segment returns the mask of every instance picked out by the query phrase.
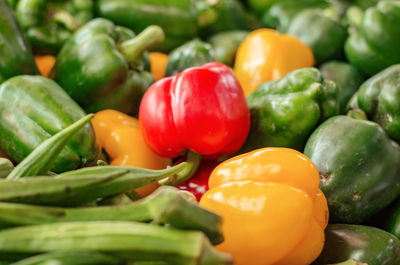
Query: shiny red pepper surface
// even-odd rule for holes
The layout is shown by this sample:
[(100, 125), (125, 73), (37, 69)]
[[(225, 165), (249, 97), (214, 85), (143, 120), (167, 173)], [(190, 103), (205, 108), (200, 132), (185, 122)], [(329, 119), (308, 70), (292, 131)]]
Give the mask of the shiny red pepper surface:
[(174, 76), (162, 79), (153, 84), (146, 92), (141, 102), (139, 113), (140, 125), (146, 142), (152, 150), (162, 156), (174, 158), (187, 149), (202, 155), (209, 155), (216, 157), (234, 153), (241, 147), (247, 136), (250, 125), (250, 115), (246, 100), (240, 85), (231, 69), (220, 63), (208, 63), (202, 66), (189, 68)]

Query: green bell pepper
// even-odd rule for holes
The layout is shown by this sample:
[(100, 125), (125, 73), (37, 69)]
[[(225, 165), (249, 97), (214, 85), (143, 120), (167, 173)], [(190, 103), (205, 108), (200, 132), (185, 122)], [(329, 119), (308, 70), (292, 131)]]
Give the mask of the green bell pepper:
[(19, 0), (16, 5), (15, 11), (18, 21), (24, 30), (27, 37), (34, 49), (35, 53), (48, 53), (55, 54), (60, 50), (62, 46), (75, 30), (88, 21), (93, 17), (93, 1), (89, 0)]
[(335, 84), (331, 81), (324, 80), (320, 71), (314, 68), (304, 68), (289, 73), (281, 79), (261, 84), (253, 93), (248, 96), (247, 101), (250, 110), (251, 118), (251, 126), (249, 134), (241, 151), (250, 151), (258, 148), (270, 146), (294, 148), (298, 150), (302, 150), (308, 137), (316, 126), (322, 121), (334, 115), (338, 114), (339, 110), (338, 94), (338, 90)]
[(212, 46), (208, 43), (196, 39), (191, 41), (190, 41), (175, 49), (169, 54), (167, 63), (165, 76), (171, 76), (179, 73), (189, 67), (198, 66), (205, 64), (205, 63), (215, 61), (214, 50), (213, 52)]
[(346, 56), (350, 63), (369, 75), (373, 75), (386, 68), (394, 64), (400, 63), (400, 51), (399, 47), (400, 43), (400, 1), (391, 1), (380, 1), (377, 5), (370, 8), (363, 12), (361, 9), (353, 8), (349, 9), (348, 18), (353, 25), (350, 31), (350, 35), (346, 42), (344, 47)]
[(248, 34), (248, 31), (236, 30), (226, 31), (218, 33), (210, 37), (208, 41), (211, 45), (215, 53), (215, 57), (216, 61), (223, 63), (229, 66), (233, 66), (237, 50), (240, 44)]
[[(12, 78), (1, 84), (0, 89), (0, 136), (0, 149), (9, 157), (13, 160), (18, 163), (31, 153), (38, 145), (58, 132), (83, 117), (85, 113), (65, 92), (58, 84), (47, 78), (40, 76), (30, 76), (21, 75)], [(88, 123), (84, 128), (79, 131), (68, 143), (56, 160), (54, 165), (50, 170), (57, 173), (77, 168), (93, 161), (99, 156), (99, 147), (96, 145), (93, 128)]]
[(97, 18), (82, 26), (67, 42), (58, 55), (50, 76), (82, 107), (88, 112), (94, 112), (107, 108), (115, 109), (133, 115), (137, 114), (140, 101), (145, 91), (154, 81), (149, 71), (149, 62), (148, 55), (145, 51), (149, 46), (161, 42), (164, 36), (160, 26), (151, 26), (137, 36), (130, 30), (126, 28), (115, 26), (112, 22), (102, 18)]
[(159, 25), (164, 30), (166, 37), (165, 42), (161, 45), (154, 48), (154, 49), (167, 52), (192, 39), (198, 35), (199, 25), (206, 25), (215, 19), (211, 14), (207, 1), (191, 0), (99, 0), (95, 3), (95, 12), (97, 16), (106, 18), (114, 22), (115, 24), (127, 27), (136, 32), (140, 32), (150, 25)]
[(317, 62), (320, 63), (334, 59), (340, 59), (344, 57), (343, 46), (348, 34), (346, 26), (342, 22), (342, 17), (349, 5), (347, 2), (339, 1), (303, 0), (305, 1), (289, 0), (284, 0), (273, 5), (263, 16), (263, 26), (275, 28), (280, 32), (295, 36), (312, 49)]
[(390, 138), (377, 123), (363, 119), (366, 114), (359, 110), (348, 113), (353, 117), (345, 116), (335, 116), (322, 123), (312, 134), (305, 145), (304, 154), (309, 157), (317, 167), (320, 173), (320, 187), (327, 199), (330, 213), (330, 220), (333, 222), (360, 223), (389, 205), (400, 193), (399, 167), (400, 163), (400, 146)]
[(237, 0), (216, 0), (211, 7), (211, 10), (213, 17), (208, 24), (200, 28), (200, 37), (205, 38), (209, 37), (212, 35), (223, 31), (234, 30), (250, 30), (252, 27), (250, 19), (255, 19), (256, 16), (253, 16), (246, 10), (241, 2)]
[(288, 29), (294, 18), (301, 12), (307, 9), (321, 8), (325, 8), (329, 7), (328, 2), (319, 0), (304, 0), (300, 1), (296, 0), (283, 0), (275, 3), (263, 14), (262, 18), (262, 22), (265, 27), (273, 28), (278, 30), (280, 32), (287, 32)]
[(338, 87), (339, 91), (339, 95), (340, 113), (343, 114), (345, 113), (347, 104), (352, 96), (358, 89), (365, 79), (363, 75), (360, 71), (350, 64), (345, 62), (335, 61), (330, 61), (320, 66), (320, 70), (324, 78), (330, 80), (334, 81)]
[(13, 76), (21, 74), (37, 74), (39, 73), (34, 61), (32, 53), (28, 44), (22, 33), (20, 28), (7, 1), (1, 1), (0, 4), (0, 76), (0, 83)]
[(377, 228), (369, 226), (344, 224), (329, 224), (325, 230), (325, 244), (321, 254), (317, 260), (312, 265), (325, 265), (345, 261), (352, 258), (364, 263), (354, 263), (361, 265), (365, 263), (371, 265), (389, 265), (400, 264), (400, 240), (394, 236), (387, 232)]
[(379, 124), (385, 129), (389, 136), (397, 141), (400, 141), (400, 107), (399, 103), (400, 99), (400, 64), (396, 64), (384, 70), (365, 81), (354, 95), (349, 104), (349, 108), (354, 109), (362, 109), (367, 115), (369, 119), (373, 120)]
[(300, 39), (305, 44), (311, 48), (314, 54), (317, 63), (321, 63), (330, 60), (343, 58), (344, 56), (343, 46), (347, 37), (347, 28), (341, 24), (339, 16), (337, 14), (333, 15), (327, 15), (324, 9), (306, 9), (298, 14), (289, 25), (286, 33), (294, 36)]

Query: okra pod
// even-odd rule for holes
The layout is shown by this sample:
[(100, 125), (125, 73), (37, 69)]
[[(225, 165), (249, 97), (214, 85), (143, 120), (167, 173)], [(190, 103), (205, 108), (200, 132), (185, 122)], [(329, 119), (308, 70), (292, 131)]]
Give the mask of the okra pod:
[(23, 160), (15, 167), (7, 177), (7, 179), (16, 179), (27, 176), (36, 176), (45, 174), (52, 167), (58, 156), (68, 142), (75, 134), (78, 131), (93, 117), (93, 114), (89, 114), (62, 130), (57, 133), (51, 137), (44, 141), (38, 146)]
[(13, 163), (9, 160), (5, 158), (0, 158), (0, 178), (4, 178), (8, 176), (10, 172), (14, 169)]
[(222, 219), (216, 214), (201, 207), (196, 203), (190, 202), (175, 187), (163, 186), (148, 196), (142, 199), (126, 205), (74, 208), (47, 207), (12, 203), (0, 203), (0, 227), (5, 227), (63, 222), (78, 221), (127, 221), (150, 222), (157, 224), (166, 224), (179, 229), (198, 230), (204, 232), (213, 244), (217, 244), (223, 242), (223, 236), (221, 230)]
[(10, 179), (0, 179), (0, 201), (7, 202), (12, 202), (34, 204), (54, 205), (61, 204), (68, 204), (68, 200), (73, 199), (83, 193), (102, 184), (118, 179), (127, 173), (127, 170), (119, 170), (117, 171), (105, 174), (78, 176), (59, 179), (53, 177), (47, 176), (31, 178), (25, 178), (9, 180)]
[(153, 170), (131, 167), (100, 166), (70, 171), (63, 175), (52, 177), (27, 177), (19, 179), (0, 179), (0, 201), (7, 202), (12, 202), (42, 205), (71, 206), (81, 205), (93, 201), (97, 199), (128, 192), (132, 190), (149, 184), (165, 178), (178, 172), (187, 166), (185, 162), (163, 170)]
[(132, 222), (110, 221), (93, 221), (89, 222), (79, 222), (59, 223), (11, 228), (0, 231), (0, 259), (10, 257), (55, 251), (98, 251), (118, 257), (126, 261), (164, 261), (168, 264), (183, 265), (217, 265), (232, 264), (232, 257), (228, 254), (215, 250), (202, 232), (177, 230), (156, 225)]
[(122, 265), (121, 260), (113, 256), (98, 252), (80, 251), (56, 251), (30, 257), (16, 262), (9, 265), (43, 265), (47, 264), (60, 265)]
[(121, 170), (128, 170), (128, 173), (123, 176), (122, 177), (95, 187), (88, 188), (85, 193), (82, 193), (68, 200), (68, 202), (58, 205), (72, 206), (79, 205), (88, 202), (90, 202), (98, 198), (102, 198), (128, 192), (140, 187), (142, 187), (177, 174), (182, 170), (186, 168), (187, 162), (183, 162), (167, 169), (159, 170), (153, 170), (127, 166), (101, 166), (84, 168), (63, 173), (55, 177), (57, 179), (62, 179), (67, 177), (88, 175), (105, 174)]

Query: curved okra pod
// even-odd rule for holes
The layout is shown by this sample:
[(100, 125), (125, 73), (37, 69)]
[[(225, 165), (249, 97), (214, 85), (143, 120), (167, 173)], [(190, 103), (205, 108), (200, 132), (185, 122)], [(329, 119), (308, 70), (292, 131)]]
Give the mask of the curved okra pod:
[(62, 130), (57, 133), (43, 142), (37, 147), (23, 160), (18, 164), (15, 168), (7, 177), (7, 179), (16, 179), (27, 176), (34, 176), (41, 175), (47, 173), (53, 165), (57, 158), (57, 157), (68, 142), (74, 135), (78, 131), (87, 123), (88, 123), (93, 116), (93, 114), (89, 114)]
[(162, 261), (168, 264), (181, 265), (225, 265), (232, 264), (232, 257), (228, 254), (215, 250), (202, 232), (196, 231), (185, 231), (148, 224), (132, 222), (112, 221), (94, 221), (90, 222), (80, 222), (58, 223), (12, 228), (0, 231), (0, 259), (9, 258), (19, 258), (24, 255), (29, 255), (54, 251), (98, 251), (118, 257), (125, 261)]
[(82, 221), (127, 221), (150, 222), (157, 224), (167, 224), (174, 228), (190, 230), (199, 230), (205, 233), (213, 244), (217, 244), (223, 242), (223, 237), (221, 229), (222, 219), (217, 215), (201, 207), (196, 203), (191, 202), (185, 198), (185, 195), (175, 188), (167, 186), (162, 186), (152, 194), (140, 200), (125, 205), (76, 208), (65, 208), (9, 203), (0, 203), (0, 227), (6, 227), (26, 225), (32, 225), (61, 222)]

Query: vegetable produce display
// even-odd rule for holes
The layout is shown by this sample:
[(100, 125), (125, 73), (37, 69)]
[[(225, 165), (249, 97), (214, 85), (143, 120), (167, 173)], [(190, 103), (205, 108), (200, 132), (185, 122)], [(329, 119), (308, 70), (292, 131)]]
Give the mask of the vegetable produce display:
[(400, 0), (0, 0), (0, 265), (400, 265)]

